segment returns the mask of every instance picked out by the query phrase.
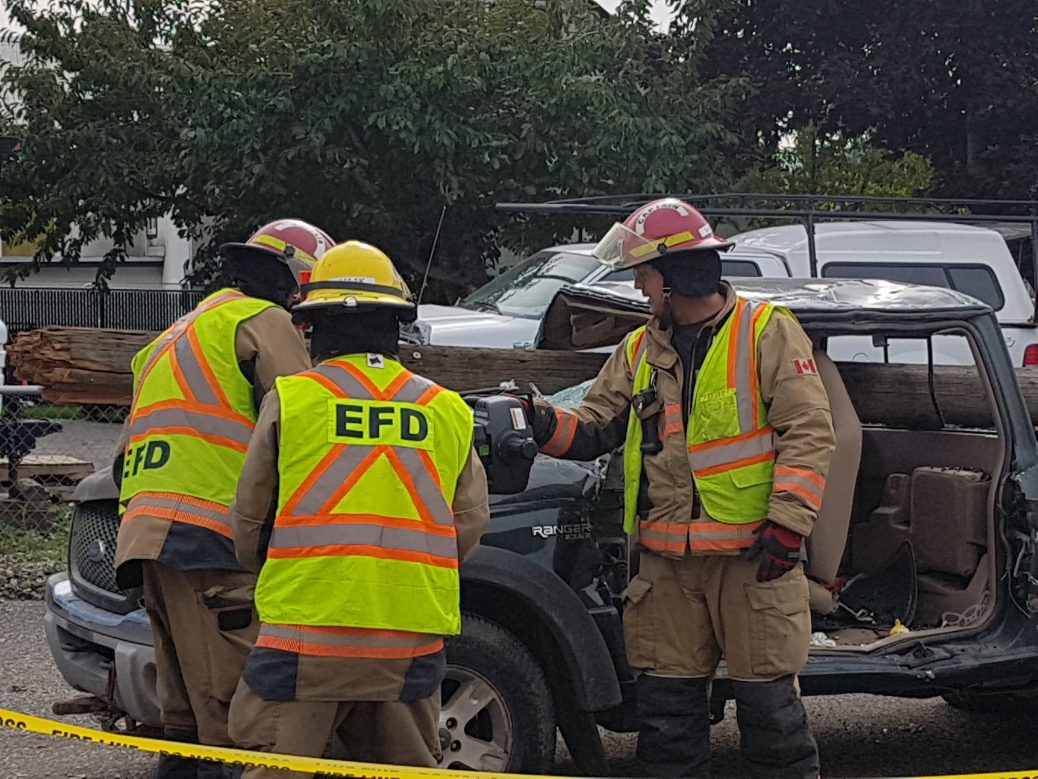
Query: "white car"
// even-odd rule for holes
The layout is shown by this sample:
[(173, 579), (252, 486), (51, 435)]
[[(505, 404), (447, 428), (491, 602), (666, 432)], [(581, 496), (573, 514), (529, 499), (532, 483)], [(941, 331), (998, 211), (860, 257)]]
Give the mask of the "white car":
[[(567, 285), (579, 283), (609, 288), (619, 286), (630, 289), (633, 285), (633, 270), (614, 271), (599, 263), (591, 254), (595, 243), (578, 243), (547, 248), (521, 261), (452, 306), (422, 304), (418, 311), (419, 328), (428, 344), (500, 348), (527, 348), (532, 346), (545, 311), (559, 289)], [(724, 255), (722, 260), (723, 272), (726, 277), (790, 276), (779, 259), (766, 252), (751, 252), (739, 257)]]

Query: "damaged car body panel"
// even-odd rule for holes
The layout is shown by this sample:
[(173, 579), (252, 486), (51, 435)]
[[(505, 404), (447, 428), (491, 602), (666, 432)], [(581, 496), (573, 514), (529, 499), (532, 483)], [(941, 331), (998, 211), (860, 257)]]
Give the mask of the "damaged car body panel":
[[(908, 441), (911, 436), (932, 452), (951, 447), (949, 458), (931, 457), (935, 468), (917, 468), (922, 486), (956, 467), (955, 457), (970, 459), (966, 449), (985, 449), (987, 459), (976, 462), (990, 469), (990, 488), (978, 487), (972, 493), (985, 492), (990, 508), (990, 556), (992, 585), (984, 619), (958, 626), (953, 624), (881, 637), (858, 646), (814, 646), (800, 681), (806, 694), (857, 692), (930, 696), (956, 688), (989, 685), (1008, 688), (1033, 684), (1038, 674), (1038, 645), (1031, 616), (1038, 602), (1034, 595), (1038, 579), (1034, 550), (1038, 517), (1034, 502), (1038, 489), (1034, 427), (996, 321), (987, 306), (968, 296), (950, 290), (910, 286), (880, 281), (810, 280), (742, 281), (735, 286), (743, 296), (771, 301), (790, 308), (818, 346), (838, 336), (868, 337), (889, 344), (901, 339), (935, 339), (953, 334), (968, 340), (976, 361), (976, 386), (991, 402), (991, 423), (982, 430), (972, 428), (973, 419), (958, 427), (955, 417), (940, 419), (940, 430), (898, 431), (885, 429), (881, 420), (862, 419), (866, 458), (888, 440)], [(562, 289), (543, 320), (537, 346), (555, 349), (594, 349), (616, 343), (625, 333), (649, 319), (648, 303), (635, 294), (608, 294), (574, 284)], [(885, 371), (886, 365), (838, 365), (844, 374)], [(938, 377), (951, 374), (952, 368), (928, 365), (930, 390)], [(946, 586), (944, 571), (935, 571), (935, 587)], [(938, 539), (945, 546), (956, 542), (951, 536)], [(933, 398), (937, 418), (943, 417), (940, 404)], [(722, 669), (719, 693), (725, 694)]]
[[(957, 291), (865, 280), (741, 280), (735, 287), (745, 297), (770, 300), (791, 310), (815, 343), (818, 365), (832, 366), (827, 379), (838, 436), (852, 442), (829, 480), (846, 486), (843, 496), (826, 497), (809, 549), (814, 637), (808, 663), (800, 677), (804, 694), (871, 693), (920, 697), (942, 695), (953, 704), (970, 708), (982, 699), (1025, 692), (1038, 683), (1038, 561), (1038, 442), (998, 321), (986, 305)], [(479, 553), (462, 570), (462, 606), (513, 635), (542, 669), (558, 724), (582, 770), (601, 775), (603, 759), (595, 723), (614, 730), (634, 730), (634, 673), (626, 662), (622, 626), (623, 594), (638, 558), (622, 531), (622, 458), (613, 453), (588, 463), (537, 457), (525, 492), (492, 496), (492, 519)], [(103, 696), (108, 671), (84, 674), (84, 658), (97, 656), (99, 669), (116, 668), (113, 705), (140, 721), (150, 683), (139, 659), (150, 647), (134, 594), (110, 592), (102, 568), (116, 529), (114, 483), (101, 473), (79, 485), (68, 572), (52, 578), (48, 590), (47, 636), (60, 669), (74, 686)], [(637, 291), (576, 284), (558, 290), (542, 321), (535, 345), (540, 349), (612, 351), (625, 334), (649, 320), (649, 306)], [(973, 357), (974, 366), (942, 365), (932, 357), (951, 340)], [(905, 343), (931, 356), (928, 364), (902, 364), (897, 357)], [(551, 397), (559, 405), (575, 405), (591, 380)], [(723, 663), (713, 689), (715, 714), (729, 694)], [(518, 772), (533, 764), (519, 760), (506, 769)], [(110, 536), (100, 538), (104, 511)]]

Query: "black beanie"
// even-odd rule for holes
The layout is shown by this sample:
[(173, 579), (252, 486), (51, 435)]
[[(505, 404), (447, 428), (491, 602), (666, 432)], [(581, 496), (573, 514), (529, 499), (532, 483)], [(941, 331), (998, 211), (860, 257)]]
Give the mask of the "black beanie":
[(669, 288), (671, 294), (691, 298), (704, 297), (717, 292), (720, 287), (722, 268), (719, 253), (711, 248), (691, 251), (682, 251), (665, 254), (652, 260), (652, 264), (661, 274), (665, 287)]

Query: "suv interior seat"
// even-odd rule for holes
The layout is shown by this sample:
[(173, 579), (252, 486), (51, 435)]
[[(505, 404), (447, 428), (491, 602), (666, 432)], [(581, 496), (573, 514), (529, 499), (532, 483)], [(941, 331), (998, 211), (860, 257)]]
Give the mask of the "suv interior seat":
[(824, 351), (816, 349), (813, 356), (817, 370), (829, 397), (836, 443), (827, 477), (823, 500), (813, 530), (807, 541), (808, 558), (806, 570), (809, 576), (809, 592), (812, 611), (822, 614), (832, 613), (836, 608), (836, 600), (833, 593), (824, 585), (836, 579), (848, 539), (852, 509), (862, 449), (862, 427), (837, 367)]
[(913, 624), (929, 627), (941, 625), (946, 614), (962, 615), (982, 602), (987, 583), (987, 556), (988, 504), (991, 482), (989, 476), (978, 469), (919, 466), (908, 473), (892, 473), (887, 476), (882, 503), (871, 514), (868, 520), (855, 526), (852, 538), (851, 569), (857, 573), (871, 573), (881, 568), (905, 542), (910, 542), (917, 571), (918, 598)]
[(987, 552), (988, 503), (991, 481), (987, 474), (974, 469), (925, 467), (915, 468), (912, 474), (910, 535), (918, 569), (919, 596), (916, 620), (920, 625), (933, 626), (942, 624), (946, 613), (961, 615), (981, 602), (987, 582), (987, 568), (985, 556)]
[(911, 485), (911, 476), (906, 473), (892, 473), (887, 476), (880, 505), (871, 512), (868, 519), (855, 525), (852, 533), (850, 567), (855, 573), (871, 573), (881, 568), (903, 544), (910, 541)]

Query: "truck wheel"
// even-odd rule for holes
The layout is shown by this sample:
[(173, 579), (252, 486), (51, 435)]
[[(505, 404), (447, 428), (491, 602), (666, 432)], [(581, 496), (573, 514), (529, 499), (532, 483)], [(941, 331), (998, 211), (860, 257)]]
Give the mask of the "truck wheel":
[(495, 624), (471, 614), (463, 614), (463, 629), (460, 635), (448, 639), (446, 676), (441, 689), (440, 739), (443, 752), (440, 768), (491, 772), (526, 773), (547, 773), (554, 764), (556, 741), (556, 721), (551, 694), (544, 674), (533, 656), (512, 634)]

